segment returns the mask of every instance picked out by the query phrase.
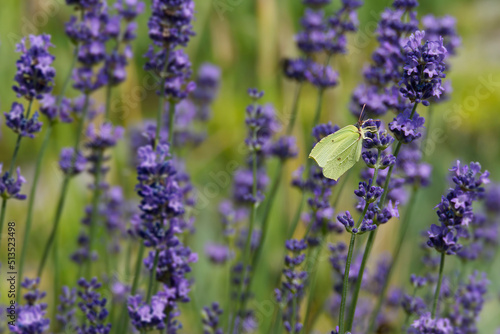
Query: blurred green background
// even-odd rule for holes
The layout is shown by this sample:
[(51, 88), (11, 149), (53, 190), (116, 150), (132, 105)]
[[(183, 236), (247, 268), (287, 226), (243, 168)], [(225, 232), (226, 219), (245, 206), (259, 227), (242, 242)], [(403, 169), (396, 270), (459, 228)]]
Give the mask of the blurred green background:
[[(297, 55), (293, 37), (304, 8), (299, 0), (206, 0), (196, 2), (195, 36), (187, 49), (195, 69), (204, 62), (211, 62), (221, 67), (223, 75), (219, 97), (215, 103), (207, 140), (198, 148), (182, 153), (199, 192), (200, 202), (196, 223), (197, 233), (190, 238), (190, 246), (200, 254), (200, 261), (194, 265), (194, 280), (193, 295), (198, 307), (216, 300), (223, 301), (226, 293), (227, 269), (212, 266), (202, 254), (206, 241), (222, 241), (220, 220), (217, 213), (218, 203), (231, 192), (231, 186), (217, 180), (216, 175), (227, 174), (232, 162), (242, 163), (245, 155), (240, 146), (245, 136), (244, 112), (247, 102), (246, 89), (253, 86), (266, 91), (263, 101), (275, 104), (281, 120), (286, 123), (294, 92), (294, 86), (282, 78), (280, 61), (284, 58)], [(452, 81), (454, 91), (450, 100), (436, 106), (433, 121), (435, 147), (428, 159), (434, 166), (432, 186), (422, 191), (404, 250), (403, 260), (394, 278), (395, 283), (405, 285), (408, 280), (408, 270), (421, 254), (417, 246), (422, 240), (418, 233), (437, 220), (433, 209), (448, 186), (447, 171), (454, 160), (479, 161), (491, 174), (491, 179), (500, 181), (500, 121), (498, 109), (500, 102), (500, 3), (496, 0), (423, 0), (418, 9), (419, 17), (431, 13), (438, 16), (449, 14), (456, 17), (463, 44), (451, 63), (448, 79)], [(16, 98), (12, 89), (16, 58), (15, 45), (21, 37), (30, 34), (48, 33), (52, 35), (57, 75), (55, 93), (59, 91), (69, 66), (72, 48), (64, 33), (64, 24), (74, 11), (61, 0), (25, 0), (21, 1), (3, 1), (0, 13), (0, 111), (7, 111)], [(302, 95), (299, 120), (295, 133), (301, 146), (301, 156), (287, 165), (284, 180), (272, 214), (270, 234), (264, 250), (265, 260), (258, 271), (254, 305), (261, 320), (267, 322), (272, 317), (273, 289), (271, 279), (282, 264), (285, 232), (299, 198), (299, 192), (289, 186), (290, 174), (304, 161), (303, 138), (310, 128), (316, 97), (313, 88), (306, 88)], [(362, 78), (361, 70), (376, 45), (373, 32), (381, 11), (393, 1), (366, 1), (359, 11), (360, 30), (349, 38), (349, 54), (334, 58), (334, 68), (340, 72), (340, 85), (326, 94), (321, 121), (331, 121), (342, 126), (355, 122), (347, 109), (352, 90)], [(62, 178), (56, 169), (59, 149), (73, 144), (74, 126), (57, 126), (43, 169), (35, 206), (36, 212), (28, 256), (27, 275), (33, 275), (44, 243), (47, 239)], [(134, 43), (135, 58), (129, 68), (129, 79), (113, 92), (116, 108), (112, 111), (114, 123), (128, 127), (154, 115), (157, 99), (154, 92), (144, 88), (143, 56), (149, 43), (146, 23), (150, 8), (139, 19), (139, 37)], [(62, 283), (73, 285), (77, 268), (67, 257), (74, 250), (84, 206), (89, 203), (88, 176), (80, 176), (72, 182), (59, 236), (59, 257), (63, 267), (60, 279)], [(500, 326), (498, 293), (500, 272), (498, 259), (488, 267), (491, 292), (480, 322), (480, 333), (491, 333)], [(111, 184), (120, 184), (126, 189), (128, 197), (134, 200), (135, 171), (128, 166), (129, 154), (128, 145), (124, 141), (113, 152), (112, 170), (108, 178)], [(43, 138), (40, 134), (35, 140), (24, 139), (18, 161), (28, 182), (24, 188), (26, 194), (32, 179), (35, 156)], [(398, 220), (381, 227), (375, 247), (375, 255), (392, 249), (398, 227)], [(6, 219), (17, 221), (17, 241), (21, 240), (27, 202), (10, 201)], [(4, 126), (2, 117), (0, 149), (0, 162), (9, 163), (16, 136)], [(353, 198), (352, 192), (358, 181), (352, 172), (337, 212), (352, 208)], [(329, 291), (332, 285), (326, 251), (323, 258), (318, 292)], [(321, 317), (316, 329), (321, 333), (327, 333), (333, 325)], [(460, 263), (450, 256), (445, 268), (449, 274)], [(184, 320), (185, 332), (197, 332), (195, 321)], [(92, 96), (100, 102), (104, 102), (104, 92)], [(335, 0), (327, 10), (333, 10), (339, 6), (339, 1)], [(419, 112), (426, 117), (428, 110), (420, 106)], [(275, 166), (272, 162), (268, 168), (272, 176)], [(190, 315), (190, 308), (184, 308), (184, 317)], [(1, 302), (7, 302), (3, 289)], [(52, 291), (48, 292), (48, 301), (52, 300)]]

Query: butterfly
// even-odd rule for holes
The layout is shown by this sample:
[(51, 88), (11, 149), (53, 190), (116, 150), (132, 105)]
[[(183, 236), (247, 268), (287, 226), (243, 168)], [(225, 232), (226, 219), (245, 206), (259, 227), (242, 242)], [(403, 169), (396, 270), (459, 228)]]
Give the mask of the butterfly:
[(356, 125), (349, 125), (325, 137), (315, 145), (308, 157), (313, 158), (316, 162), (323, 170), (323, 175), (327, 178), (337, 181), (340, 176), (341, 176), (351, 168), (359, 161), (362, 151), (362, 143), (365, 138), (367, 133), (372, 133), (377, 131), (377, 126), (363, 126), (366, 121), (361, 120), (362, 111), (359, 119)]

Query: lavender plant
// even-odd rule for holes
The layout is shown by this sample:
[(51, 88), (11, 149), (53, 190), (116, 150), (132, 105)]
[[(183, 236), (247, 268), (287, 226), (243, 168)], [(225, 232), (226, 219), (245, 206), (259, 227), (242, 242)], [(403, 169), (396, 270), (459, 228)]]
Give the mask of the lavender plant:
[[(425, 15), (418, 22), (417, 0), (396, 0), (382, 12), (375, 32), (377, 44), (369, 64), (361, 71), (362, 81), (353, 91), (347, 110), (359, 117), (357, 125), (340, 126), (320, 122), (325, 92), (343, 81), (332, 61), (348, 51), (348, 35), (357, 31), (359, 0), (341, 0), (331, 12), (331, 0), (302, 0), (305, 10), (294, 42), (300, 56), (283, 61), (285, 78), (294, 81), (295, 93), (288, 121), (280, 125), (279, 107), (262, 103), (264, 92), (249, 88), (250, 105), (234, 119), (245, 119), (244, 156), (233, 170), (228, 195), (222, 190), (199, 205), (211, 163), (197, 159), (222, 141), (211, 133), (220, 124), (209, 124), (212, 114), (220, 112), (213, 104), (228, 72), (202, 59), (213, 51), (204, 43), (189, 43), (195, 35), (195, 3), (191, 0), (152, 0), (147, 28), (151, 44), (146, 52), (143, 69), (155, 80), (149, 87), (158, 95), (153, 120), (147, 119), (131, 127), (132, 122), (121, 118), (119, 105), (111, 102), (118, 86), (125, 83), (135, 63), (132, 49), (146, 4), (137, 0), (66, 0), (75, 11), (65, 26), (65, 34), (72, 43), (73, 58), (61, 88), (56, 87), (52, 38), (46, 34), (27, 36), (18, 44), (14, 92), (19, 98), (5, 114), (5, 125), (15, 133), (15, 145), (10, 161), (0, 161), (1, 237), (9, 199), (27, 200), (16, 297), (9, 291), (10, 307), (15, 313), (0, 314), (0, 333), (41, 334), (61, 332), (106, 333), (311, 333), (329, 327), (332, 334), (391, 333), (473, 334), (484, 331), (482, 309), (494, 307), (495, 273), (499, 241), (500, 185), (490, 182), (490, 174), (475, 162), (465, 165), (458, 161), (450, 170), (450, 185), (435, 208), (437, 222), (423, 221), (416, 209), (429, 212), (431, 207), (418, 207), (417, 194), (431, 183), (432, 171), (440, 166), (429, 158), (433, 143), (429, 133), (433, 107), (453, 97), (450, 82), (444, 80), (461, 43), (454, 17)], [(55, 211), (43, 248), (34, 280), (25, 276), (28, 250), (37, 234), (31, 231), (37, 212), (39, 184), (50, 147), (61, 149), (53, 134), (60, 123), (72, 123), (73, 146), (62, 148), (57, 163), (63, 177), (60, 191), (54, 199)], [(69, 185), (79, 174), (86, 177), (89, 201), (80, 220), (80, 232), (68, 255), (75, 266), (66, 268), (67, 257), (62, 261), (58, 238), (61, 222), (75, 231), (73, 218), (63, 221), (64, 204), (70, 200)], [(314, 147), (324, 149), (319, 166), (307, 159), (291, 176), (291, 185), (300, 190), (299, 202), (287, 201), (281, 213), (272, 212), (282, 184), (299, 150), (301, 136), (293, 137), (300, 109), (311, 114), (312, 122), (303, 127), (305, 152)], [(34, 165), (29, 196), (24, 195), (23, 186), (26, 182), (17, 163), (23, 137), (34, 138), (43, 130), (44, 134)], [(392, 253), (372, 256), (378, 229), (394, 230), (397, 223), (399, 228)], [(414, 246), (408, 231), (418, 228), (425, 223), (424, 240), (407, 259), (409, 269), (397, 266), (404, 245)], [(343, 206), (350, 200), (343, 190), (349, 186), (347, 169), (357, 170), (360, 157), (363, 161), (352, 208)], [(135, 170), (135, 181), (121, 167), (123, 141), (128, 140), (128, 161)], [(11, 245), (14, 236), (8, 234), (8, 265), (12, 266)], [(203, 221), (214, 238), (197, 233)], [(398, 269), (402, 278), (399, 285), (391, 278)], [(221, 289), (211, 288), (220, 283), (226, 295), (213, 295)], [(211, 211), (214, 202), (219, 202), (218, 217)], [(198, 251), (204, 249), (205, 259), (198, 260)], [(50, 252), (54, 252), (52, 267), (48, 265)], [(77, 96), (70, 98), (70, 82)], [(328, 274), (322, 263), (328, 257)], [(54, 302), (43, 302), (48, 294)], [(65, 147), (66, 137), (58, 137)]]

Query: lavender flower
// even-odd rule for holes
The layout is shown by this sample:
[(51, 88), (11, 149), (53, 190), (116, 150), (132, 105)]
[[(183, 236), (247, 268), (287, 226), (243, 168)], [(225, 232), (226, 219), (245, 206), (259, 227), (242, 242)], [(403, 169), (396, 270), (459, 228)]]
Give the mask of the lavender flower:
[(283, 136), (278, 139), (271, 147), (271, 154), (279, 158), (283, 161), (297, 156), (298, 150), (296, 146), (296, 142), (295, 137), (291, 136)]
[(47, 304), (38, 302), (45, 297), (46, 293), (37, 289), (40, 282), (40, 278), (32, 279), (26, 278), (21, 284), (21, 286), (29, 291), (23, 296), (27, 303), (26, 305), (20, 306), (17, 307), (17, 318), (14, 326), (9, 324), (10, 333), (23, 334), (41, 334), (49, 329), (50, 320), (45, 318), (47, 306)]
[(204, 328), (204, 334), (223, 334), (223, 329), (219, 328), (219, 317), (223, 314), (223, 310), (220, 307), (218, 303), (212, 303), (211, 307), (204, 306), (202, 312), (202, 320)]
[(484, 197), (484, 189), (481, 185), (489, 183), (488, 172), (481, 173), (481, 166), (477, 163), (471, 163), (470, 165), (460, 166), (460, 161), (457, 161), (456, 165), (450, 169), (455, 188), (450, 189), (446, 196), (443, 196), (441, 201), (436, 207), (439, 220), (441, 224), (440, 226), (433, 224), (428, 232), (429, 239), (427, 243), (431, 247), (435, 248), (439, 252), (445, 252), (448, 254), (454, 254), (461, 249), (461, 245), (457, 239), (466, 236), (467, 231), (466, 228), (472, 222), (474, 215), (472, 203)]
[(221, 77), (221, 71), (219, 67), (209, 63), (203, 63), (198, 70), (196, 81), (196, 89), (192, 92), (191, 96), (193, 100), (198, 107), (197, 117), (201, 120), (207, 120), (210, 115), (210, 106), (215, 99), (218, 93)]
[(108, 317), (108, 313), (106, 306), (107, 301), (106, 298), (101, 298), (101, 294), (96, 291), (102, 287), (95, 277), (92, 280), (88, 281), (82, 278), (78, 282), (80, 289), (77, 293), (78, 297), (82, 301), (78, 302), (78, 306), (86, 318), (86, 323), (77, 327), (78, 334), (90, 334), (95, 333), (108, 334), (111, 329), (111, 323), (105, 324), (106, 318)]
[(140, 295), (133, 296), (129, 296), (128, 301), (128, 312), (132, 322), (132, 324), (136, 329), (140, 331), (157, 329), (162, 331), (165, 327), (165, 322), (164, 320), (166, 316), (164, 312), (169, 305), (169, 299), (167, 293), (160, 292), (159, 294), (152, 297), (150, 305), (144, 303)]
[(27, 182), (21, 174), (19, 166), (16, 170), (17, 178), (15, 179), (9, 175), (9, 172), (5, 172), (3, 175), (1, 174), (3, 165), (4, 164), (0, 163), (0, 196), (5, 199), (14, 198), (20, 200), (26, 199), (26, 195), (20, 194), (22, 184)]
[(62, 97), (59, 105), (55, 96), (50, 94), (44, 94), (42, 99), (40, 101), (41, 106), (39, 111), (48, 118), (49, 122), (53, 124), (59, 121), (66, 123), (72, 123), (72, 118), (70, 117), (71, 107), (71, 102), (68, 98)]
[(60, 303), (57, 307), (57, 311), (56, 318), (63, 330), (67, 328), (72, 328), (75, 324), (76, 319), (75, 318), (76, 288), (71, 289), (66, 286), (62, 287), (62, 292), (59, 298)]
[(210, 243), (205, 246), (205, 251), (206, 255), (212, 263), (217, 264), (223, 264), (225, 263), (233, 257), (233, 253), (229, 248), (228, 246), (218, 244)]
[[(289, 333), (299, 333), (303, 326), (300, 322), (299, 311), (293, 309), (293, 305), (300, 305), (300, 301), (304, 295), (304, 282), (307, 278), (307, 271), (300, 271), (300, 267), (305, 258), (305, 254), (302, 253), (307, 247), (305, 240), (286, 240), (286, 248), (292, 255), (285, 255), (285, 269), (283, 269), (283, 280), (279, 289), (275, 289), (275, 295), (276, 299), (283, 311), (283, 319), (285, 330)], [(292, 319), (293, 315), (295, 315), (295, 319)], [(291, 328), (294, 323), (295, 327)]]
[(48, 48), (52, 46), (51, 41), (51, 35), (43, 34), (39, 36), (33, 35), (29, 36), (30, 47), (28, 48), (26, 44), (26, 38), (23, 38), (20, 43), (16, 45), (16, 51), (22, 53), (20, 58), (16, 63), (17, 71), (15, 78), (17, 85), (12, 88), (17, 93), (17, 97), (24, 97), (29, 100), (42, 98), (43, 94), (51, 92), (54, 83), (55, 69), (51, 66), (55, 57), (49, 53)]
[(397, 115), (391, 123), (389, 123), (389, 128), (400, 142), (408, 144), (422, 136), (422, 134), (420, 130), (423, 126), (425, 122), (424, 118), (419, 116), (418, 113), (414, 113), (413, 118), (410, 118), (411, 114), (411, 110), (407, 109), (406, 111)]
[(75, 158), (74, 148), (63, 148), (60, 155), (59, 166), (64, 174), (69, 175), (76, 175), (80, 173), (85, 170), (87, 159), (78, 151)]
[(445, 76), (444, 72), (446, 68), (444, 62), (447, 52), (446, 48), (444, 47), (442, 38), (436, 41), (427, 41), (422, 46), (422, 41), (425, 35), (424, 31), (417, 31), (410, 36), (408, 43), (405, 47), (405, 58), (404, 74), (400, 83), (401, 87), (400, 90), (402, 94), (413, 102), (429, 105), (428, 99), (431, 97), (439, 98), (444, 89), (441, 85), (441, 81)]
[(441, 36), (443, 39), (444, 45), (447, 50), (449, 55), (456, 55), (456, 49), (460, 47), (461, 43), (461, 39), (458, 35), (456, 29), (456, 20), (453, 16), (446, 15), (440, 18), (436, 17), (432, 15), (424, 15), (421, 20), (424, 29), (428, 40), (433, 41), (437, 41)]
[(407, 333), (416, 334), (453, 334), (453, 328), (451, 324), (449, 319), (445, 318), (437, 319), (432, 319), (430, 313), (425, 313), (413, 323)]
[(29, 116), (31, 115), (24, 113), (24, 106), (14, 101), (9, 112), (3, 112), (6, 120), (6, 125), (16, 133), (23, 137), (34, 138), (34, 134), (40, 132), (42, 124), (38, 119), (38, 112), (35, 112), (31, 118)]

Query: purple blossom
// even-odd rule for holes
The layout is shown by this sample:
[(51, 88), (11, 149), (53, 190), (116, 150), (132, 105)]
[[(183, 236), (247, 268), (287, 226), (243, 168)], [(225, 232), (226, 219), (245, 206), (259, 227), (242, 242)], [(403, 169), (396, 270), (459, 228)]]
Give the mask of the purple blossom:
[(145, 6), (144, 2), (137, 0), (117, 0), (117, 1), (114, 6), (117, 9), (118, 13), (128, 21), (134, 20), (137, 16), (143, 12), (145, 8)]
[(256, 198), (252, 195), (253, 191), (253, 183), (254, 183), (252, 170), (248, 169), (240, 169), (236, 171), (234, 176), (233, 193), (234, 198), (237, 203), (246, 204), (250, 204), (256, 202), (262, 202), (264, 198), (263, 194), (268, 184), (269, 180), (267, 174), (263, 169), (257, 171), (256, 184), (257, 191)]
[(74, 288), (71, 289), (66, 286), (65, 285), (62, 289), (61, 295), (59, 297), (59, 303), (57, 307), (57, 311), (56, 318), (63, 330), (68, 328), (72, 328), (75, 324), (76, 318), (75, 319), (76, 289)]
[(202, 312), (202, 319), (204, 330), (204, 334), (223, 334), (223, 329), (218, 326), (220, 326), (219, 317), (223, 314), (223, 310), (221, 309), (219, 304), (214, 302), (210, 307), (204, 306)]
[(0, 163), (0, 196), (5, 199), (14, 198), (20, 200), (26, 199), (26, 195), (20, 193), (22, 184), (26, 182), (25, 178), (21, 175), (20, 168), (19, 166), (16, 170), (17, 178), (15, 179), (11, 176), (10, 176), (9, 172), (5, 172), (3, 175), (1, 174), (3, 165), (4, 164)]
[(40, 278), (32, 279), (27, 278), (20, 284), (24, 289), (28, 290), (24, 297), (28, 305), (17, 306), (17, 318), (14, 326), (9, 324), (10, 333), (23, 334), (41, 334), (49, 329), (50, 320), (45, 318), (46, 315), (47, 303), (42, 303), (39, 301), (45, 297), (46, 293), (39, 290), (38, 289)]
[[(301, 270), (301, 265), (305, 258), (304, 250), (307, 248), (307, 244), (305, 240), (287, 240), (285, 245), (290, 254), (285, 256), (285, 267), (283, 270), (283, 279), (279, 289), (275, 289), (275, 297), (283, 311), (282, 319), (284, 324), (285, 330), (289, 333), (297, 333), (301, 331), (302, 327), (298, 310), (293, 310), (293, 305), (300, 305), (300, 302), (304, 295), (304, 283), (308, 276), (307, 272)], [(295, 323), (295, 328), (291, 328), (291, 323)], [(297, 318), (292, 319), (293, 315)]]
[(128, 312), (132, 322), (132, 324), (138, 331), (151, 330), (158, 329), (156, 330), (161, 330), (165, 329), (165, 310), (172, 305), (170, 294), (166, 290), (160, 292), (156, 295), (152, 296), (150, 305), (145, 303), (140, 295), (132, 296), (128, 296)]
[(198, 70), (196, 81), (196, 89), (191, 94), (192, 99), (198, 107), (197, 117), (203, 121), (208, 119), (210, 115), (210, 106), (217, 96), (220, 84), (221, 76), (221, 71), (219, 67), (209, 63), (203, 63)]
[(112, 123), (104, 123), (97, 129), (94, 124), (90, 124), (87, 128), (86, 135), (88, 140), (85, 147), (95, 150), (104, 150), (112, 147), (116, 145), (119, 140), (123, 137), (124, 129), (119, 126), (113, 127)]
[(305, 74), (309, 66), (310, 61), (306, 59), (299, 58), (297, 59), (285, 59), (283, 63), (283, 69), (285, 77), (289, 79), (294, 80), (298, 82), (302, 82), (306, 80), (306, 76)]
[(396, 138), (400, 141), (406, 144), (410, 143), (415, 140), (422, 136), (421, 130), (425, 122), (425, 118), (419, 116), (419, 114), (415, 112), (412, 119), (411, 117), (411, 112), (408, 108), (406, 111), (397, 115), (391, 123), (389, 123), (389, 128), (393, 133)]
[(44, 94), (42, 99), (40, 101), (40, 112), (48, 118), (50, 122), (55, 123), (59, 121), (66, 123), (72, 123), (72, 118), (70, 117), (71, 107), (71, 101), (63, 96), (59, 104), (56, 97), (50, 94)]
[(151, 7), (152, 11), (152, 15), (149, 20), (148, 24), (149, 32), (149, 36), (158, 47), (168, 47), (185, 46), (194, 34), (192, 30), (191, 22), (193, 19), (195, 3), (191, 0), (154, 0)]
[(443, 44), (442, 38), (436, 41), (427, 41), (422, 46), (422, 41), (425, 35), (424, 31), (417, 31), (411, 35), (407, 44), (404, 49), (405, 51), (405, 62), (403, 78), (400, 82), (401, 87), (400, 92), (413, 103), (421, 103), (425, 105), (429, 105), (428, 99), (431, 97), (439, 98), (444, 91), (441, 80), (445, 76), (444, 72), (446, 68), (444, 61), (447, 51)]
[(75, 158), (74, 148), (62, 148), (60, 155), (59, 166), (64, 174), (69, 175), (76, 175), (80, 173), (86, 169), (87, 159), (78, 151)]
[(40, 132), (42, 126), (42, 122), (38, 121), (38, 112), (35, 112), (31, 118), (29, 114), (24, 115), (24, 106), (14, 101), (9, 112), (3, 112), (6, 120), (6, 125), (16, 133), (23, 137), (27, 137), (34, 138), (34, 134)]
[(332, 67), (322, 65), (317, 63), (312, 63), (305, 72), (305, 76), (310, 83), (315, 86), (319, 88), (324, 89), (336, 86), (338, 83), (338, 73), (331, 68)]
[(461, 46), (461, 39), (458, 35), (456, 29), (456, 24), (457, 20), (453, 17), (449, 15), (446, 15), (440, 18), (432, 15), (426, 15), (421, 18), (422, 24), (424, 29), (428, 40), (435, 41), (442, 37), (444, 42), (444, 45), (450, 55), (456, 55), (456, 49)]
[(277, 157), (282, 160), (286, 160), (297, 156), (298, 150), (296, 145), (296, 141), (295, 137), (291, 136), (282, 136), (278, 140), (274, 142), (271, 148), (271, 154)]
[(79, 290), (77, 294), (79, 298), (78, 306), (89, 322), (76, 327), (78, 334), (94, 334), (92, 333), (108, 334), (111, 329), (111, 323), (105, 324), (106, 318), (108, 317), (108, 313), (106, 306), (107, 301), (106, 298), (101, 298), (101, 294), (96, 291), (102, 287), (95, 277), (91, 281), (87, 281), (81, 277), (78, 282)]
[(210, 243), (205, 246), (205, 251), (206, 255), (212, 263), (217, 264), (223, 264), (225, 263), (233, 257), (233, 253), (229, 248), (228, 246), (219, 244)]
[(423, 313), (419, 319), (415, 320), (409, 329), (407, 333), (416, 334), (453, 334), (453, 328), (451, 324), (449, 319), (445, 318), (432, 319), (430, 313)]
[(34, 35), (29, 36), (30, 47), (28, 48), (26, 44), (26, 38), (21, 39), (20, 43), (16, 45), (16, 51), (21, 53), (21, 57), (16, 63), (17, 71), (15, 77), (17, 85), (12, 88), (17, 93), (17, 97), (24, 97), (31, 101), (34, 98), (41, 99), (44, 94), (51, 92), (54, 84), (55, 70), (51, 65), (55, 57), (49, 53), (48, 48), (53, 46), (51, 43), (51, 35), (43, 34), (38, 36)]

